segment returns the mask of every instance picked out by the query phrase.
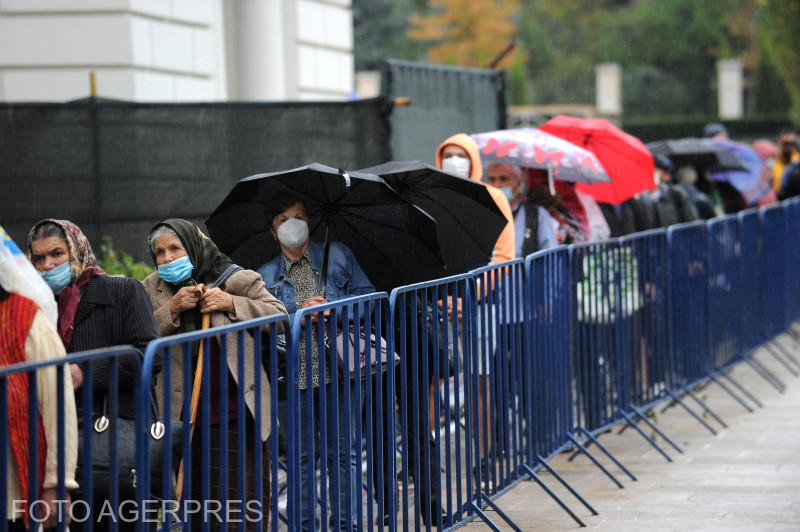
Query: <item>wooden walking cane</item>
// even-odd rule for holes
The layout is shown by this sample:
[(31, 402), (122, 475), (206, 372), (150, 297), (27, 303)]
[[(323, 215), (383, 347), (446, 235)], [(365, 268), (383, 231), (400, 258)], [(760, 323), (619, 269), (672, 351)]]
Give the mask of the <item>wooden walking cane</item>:
[[(198, 355), (198, 360), (193, 384), (191, 400), (191, 423), (189, 439), (190, 446), (194, 430), (197, 411), (202, 381), (203, 367), (203, 341), (201, 341), (199, 346)], [(177, 480), (176, 493), (176, 499), (179, 504), (182, 498), (184, 469), (184, 459), (182, 458), (180, 463)], [(210, 324), (210, 313), (203, 313), (202, 320), (201, 330), (208, 329)], [(207, 290), (203, 284), (196, 285), (196, 295), (200, 296)]]

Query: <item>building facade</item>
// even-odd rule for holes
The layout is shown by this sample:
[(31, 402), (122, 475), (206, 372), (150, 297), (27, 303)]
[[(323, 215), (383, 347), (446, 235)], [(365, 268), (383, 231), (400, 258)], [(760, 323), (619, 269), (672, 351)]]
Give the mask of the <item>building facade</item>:
[(325, 100), (349, 98), (354, 88), (352, 15), (349, 0), (0, 0), (0, 102), (65, 101), (90, 96), (89, 72), (95, 72), (99, 97), (146, 102)]

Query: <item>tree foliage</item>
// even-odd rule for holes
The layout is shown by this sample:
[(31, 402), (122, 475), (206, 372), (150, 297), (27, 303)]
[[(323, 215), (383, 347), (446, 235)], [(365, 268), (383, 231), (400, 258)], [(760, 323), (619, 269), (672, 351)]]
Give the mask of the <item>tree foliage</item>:
[[(429, 43), (427, 54), (430, 60), (437, 63), (475, 67), (486, 67), (508, 47), (518, 32), (513, 18), (519, 7), (517, 0), (431, 0), (432, 13), (426, 15), (412, 14), (408, 34), (412, 40)], [(511, 56), (507, 55), (497, 67), (508, 66), (511, 62)]]
[[(681, 115), (715, 115), (717, 98), (717, 60), (727, 58), (741, 58), (745, 71), (745, 113), (786, 113), (790, 95), (796, 119), (800, 119), (800, 50), (794, 37), (800, 33), (800, 0), (716, 0), (707, 3), (694, 0), (395, 0), (353, 0), (356, 23), (356, 55), (358, 64), (359, 50), (409, 59), (427, 58), (434, 63), (486, 67), (513, 40), (520, 46), (498, 66), (509, 70), (509, 103), (590, 103), (594, 101), (595, 65), (606, 62), (620, 63), (623, 68), (623, 106), (626, 116)], [(360, 30), (358, 21), (369, 24), (369, 28)]]
[(800, 48), (796, 39), (800, 33), (800, 3), (796, 0), (763, 0), (763, 8), (761, 26), (764, 33), (764, 44), (767, 50), (767, 54), (784, 81), (792, 102), (791, 116), (795, 122), (800, 122)]
[(427, 12), (427, 2), (423, 0), (353, 0), (352, 6), (354, 33), (354, 56), (356, 70), (369, 70), (378, 68), (382, 60), (389, 58), (409, 60), (422, 60), (425, 56), (425, 45), (409, 39), (406, 34), (409, 27), (409, 18), (412, 12)]

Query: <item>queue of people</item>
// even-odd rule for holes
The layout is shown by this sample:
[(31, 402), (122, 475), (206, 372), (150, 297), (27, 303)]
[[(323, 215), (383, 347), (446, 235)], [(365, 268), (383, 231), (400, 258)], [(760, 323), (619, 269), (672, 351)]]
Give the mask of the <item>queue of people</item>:
[[(196, 224), (175, 217), (156, 224), (145, 238), (156, 270), (141, 283), (129, 278), (107, 275), (99, 266), (86, 236), (77, 225), (67, 220), (43, 219), (32, 226), (27, 238), (27, 254), (57, 303), (57, 321), (51, 324), (34, 301), (0, 283), (0, 312), (3, 340), (0, 362), (4, 365), (126, 344), (142, 352), (153, 339), (201, 329), (206, 315), (211, 328), (277, 314), (293, 316), (297, 310), (375, 291), (352, 251), (340, 242), (323, 243), (310, 240), (308, 210), (302, 198), (288, 193), (274, 198), (264, 211), (266, 224), (281, 248), (279, 254), (253, 271), (235, 265)], [(435, 152), (437, 167), (461, 177), (484, 183), (507, 223), (498, 236), (489, 264), (496, 264), (561, 244), (601, 241), (626, 234), (734, 212), (744, 206), (732, 193), (691, 166), (677, 168), (668, 159), (657, 157), (653, 189), (617, 205), (598, 203), (571, 183), (555, 180), (541, 169), (494, 163), (484, 168), (476, 143), (468, 134), (457, 134), (445, 140)], [(119, 358), (117, 386), (113, 390), (109, 361), (67, 365), (62, 377), (54, 367), (44, 371), (37, 381), (40, 411), (40, 479), (28, 479), (25, 437), (29, 420), (22, 412), (9, 417), (9, 435), (13, 448), (9, 458), (8, 502), (23, 497), (30, 482), (39, 482), (41, 499), (52, 500), (55, 483), (54, 400), (66, 401), (66, 485), (72, 501), (84, 500), (97, 516), (110, 494), (99, 489), (89, 498), (80, 489), (79, 441), (89, 430), (82, 425), (84, 405), (90, 405), (90, 419), (105, 416), (112, 406), (121, 419), (136, 418), (135, 396), (142, 356)], [(267, 523), (270, 505), (269, 437), (273, 426), (269, 398), (278, 378), (247, 364), (243, 383), (239, 381), (238, 359), (257, 356), (251, 336), (245, 336), (243, 352), (233, 335), (227, 342), (227, 374), (212, 371), (210, 426), (196, 426), (211, 433), (211, 485), (200, 486), (203, 445), (199, 437), (191, 441), (193, 490), (188, 496), (195, 500), (238, 498), (237, 485), (228, 481), (228, 494), (221, 494), (220, 471), (225, 466), (228, 480), (245, 475), (247, 501), (256, 497), (256, 479), (263, 479), (261, 509)], [(357, 397), (351, 381), (327, 367), (321, 371), (319, 339), (314, 335), (309, 346), (302, 335), (298, 363), (301, 413), (328, 391), (327, 411), (315, 413), (312, 441), (306, 441), (308, 431), (300, 431), (301, 504), (305, 508), (316, 507), (313, 487), (307, 485), (319, 456), (320, 438), (325, 438), (328, 470), (338, 469), (339, 486), (328, 486), (339, 502), (338, 523), (331, 511), (329, 527), (348, 531), (357, 518), (355, 493), (361, 490), (361, 450), (353, 421), (363, 415), (364, 397)], [(764, 161), (764, 184), (781, 199), (800, 194), (800, 164), (794, 131), (781, 131), (775, 150), (761, 142), (757, 150)], [(162, 372), (161, 364), (170, 364), (171, 383), (155, 378), (159, 414), (163, 419), (186, 420), (183, 357), (175, 355), (170, 361), (155, 361), (154, 374)], [(413, 456), (430, 443), (431, 423), (424, 415), (409, 434)], [(492, 411), (491, 364), (479, 368), (479, 402)], [(480, 468), (486, 468), (493, 427), (480, 416)], [(9, 381), (10, 396), (25, 400), (28, 384), (24, 373)], [(28, 514), (9, 507), (10, 530), (25, 530)], [(301, 530), (318, 530), (322, 516), (302, 511)], [(436, 493), (426, 493), (433, 505), (424, 519), (436, 522), (442, 510)], [(54, 380), (63, 377), (73, 393), (57, 400), (54, 395)], [(222, 367), (220, 342), (211, 341), (211, 368)], [(278, 415), (280, 426), (287, 427), (288, 403), (279, 393)], [(242, 435), (236, 405), (241, 394), (247, 407)], [(246, 441), (243, 472), (239, 470), (238, 441)], [(256, 474), (256, 442), (260, 442), (263, 470)], [(95, 522), (95, 529), (108, 529), (112, 515)], [(120, 530), (134, 529), (131, 521), (118, 520)], [(253, 397), (254, 381), (259, 380), (262, 398)], [(495, 333), (478, 328), (479, 342)], [(434, 394), (433, 378), (419, 386)], [(199, 345), (193, 345), (193, 368), (196, 372)], [(170, 412), (164, 411), (163, 398), (170, 394)], [(15, 264), (0, 261), (1, 269), (14, 270)], [(714, 126), (706, 133), (717, 136), (725, 132)], [(448, 311), (461, 315), (460, 302)], [(82, 397), (90, 380), (92, 396)], [(82, 530), (81, 523), (71, 523), (71, 530)], [(344, 395), (352, 398), (345, 413)], [(487, 304), (482, 312), (497, 312)]]

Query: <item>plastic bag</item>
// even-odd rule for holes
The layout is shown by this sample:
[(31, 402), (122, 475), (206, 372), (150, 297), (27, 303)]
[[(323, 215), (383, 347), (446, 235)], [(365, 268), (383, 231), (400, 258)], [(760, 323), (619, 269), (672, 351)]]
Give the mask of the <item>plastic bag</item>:
[(38, 272), (7, 233), (2, 225), (0, 225), (0, 264), (0, 286), (9, 293), (14, 293), (28, 298), (34, 301), (52, 323), (56, 327), (58, 312), (54, 294)]

